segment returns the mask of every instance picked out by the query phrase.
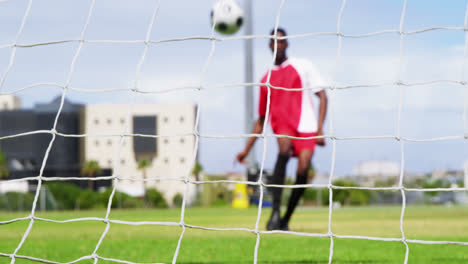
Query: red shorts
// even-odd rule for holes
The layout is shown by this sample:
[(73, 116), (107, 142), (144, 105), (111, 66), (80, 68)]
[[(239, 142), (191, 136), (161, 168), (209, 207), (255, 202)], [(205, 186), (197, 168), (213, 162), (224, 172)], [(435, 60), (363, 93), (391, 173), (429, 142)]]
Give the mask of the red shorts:
[[(292, 141), (292, 152), (293, 156), (298, 156), (301, 151), (305, 150), (309, 150), (314, 151), (316, 143), (316, 139), (314, 138), (312, 139), (291, 139)], [(284, 135), (303, 138), (312, 137), (316, 136), (318, 134), (315, 132), (308, 133), (298, 132), (297, 130), (289, 128), (286, 126), (279, 127), (279, 126), (273, 128), (274, 133), (278, 135)]]

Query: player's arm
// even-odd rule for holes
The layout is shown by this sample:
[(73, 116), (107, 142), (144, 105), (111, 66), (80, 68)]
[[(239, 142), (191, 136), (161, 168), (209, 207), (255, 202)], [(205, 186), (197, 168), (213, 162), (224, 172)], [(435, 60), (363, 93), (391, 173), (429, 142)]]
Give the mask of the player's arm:
[[(258, 134), (262, 133), (264, 126), (266, 112), (267, 104), (268, 93), (268, 89), (265, 85), (260, 87), (258, 115), (259, 117), (255, 123), (253, 128), (252, 131), (253, 134)], [(236, 161), (240, 162), (242, 163), (249, 152), (253, 146), (257, 138), (258, 137), (250, 137), (248, 140), (246, 145), (243, 151), (239, 153), (236, 157)], [(262, 79), (263, 84), (266, 80), (266, 74)]]
[[(325, 90), (322, 90), (316, 93), (315, 93), (319, 98), (319, 110), (318, 123), (317, 136), (322, 136), (323, 134), (323, 125), (325, 120), (327, 109), (328, 99)], [(323, 138), (318, 138), (316, 142), (320, 146), (324, 146), (325, 144), (325, 139)]]
[[(236, 156), (236, 160), (239, 162), (243, 162), (243, 161), (248, 154), (258, 137), (254, 136), (249, 138), (245, 147), (245, 149)], [(252, 130), (252, 134), (258, 134), (262, 133), (264, 126), (265, 118), (264, 116), (260, 116), (255, 123), (253, 128)]]

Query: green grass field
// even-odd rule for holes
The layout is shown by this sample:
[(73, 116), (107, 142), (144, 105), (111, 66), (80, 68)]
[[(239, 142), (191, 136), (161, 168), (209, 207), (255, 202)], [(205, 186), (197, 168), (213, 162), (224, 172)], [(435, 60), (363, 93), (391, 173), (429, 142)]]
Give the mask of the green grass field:
[[(100, 247), (97, 253), (103, 257), (142, 263), (171, 263), (182, 228), (177, 226), (172, 227), (151, 225), (133, 226), (118, 224), (111, 224), (109, 232)], [(104, 222), (90, 221), (60, 224), (40, 221), (36, 221), (30, 234), (18, 254), (60, 262), (68, 262), (92, 253), (105, 227)], [(256, 235), (243, 231), (210, 231), (187, 228), (182, 243), (177, 263), (253, 263)], [(404, 222), (405, 235), (411, 239), (461, 241), (468, 242), (468, 207), (414, 207), (408, 206), (406, 212)], [(340, 235), (354, 235), (395, 238), (401, 237), (400, 226), (400, 207), (358, 207), (333, 210), (332, 227), (333, 232)], [(258, 263), (328, 263), (330, 239), (300, 236), (288, 234), (262, 234), (258, 258)], [(385, 242), (356, 239), (335, 239), (333, 263), (403, 263), (406, 247), (400, 242)], [(186, 208), (185, 222), (192, 225), (221, 228), (234, 227), (254, 229), (258, 209), (238, 210), (227, 208)], [(425, 245), (409, 243), (409, 263), (468, 263), (468, 246), (456, 245)], [(300, 208), (292, 220), (291, 227), (295, 232), (328, 233), (328, 208)], [(111, 219), (131, 221), (171, 221), (178, 222), (180, 218), (180, 209), (158, 210), (113, 210), (110, 215)], [(28, 220), (0, 226), (0, 252), (11, 254), (17, 246), (28, 225)], [(105, 210), (37, 213), (39, 217), (60, 220), (93, 216), (105, 217)], [(25, 213), (10, 213), (0, 212), (0, 221), (28, 215)], [(269, 209), (264, 209), (260, 226), (263, 228), (269, 215)], [(10, 258), (0, 256), (0, 263), (10, 263)], [(17, 264), (36, 263), (28, 260), (17, 259)], [(76, 263), (93, 263), (90, 259)], [(99, 263), (116, 263), (100, 260)]]

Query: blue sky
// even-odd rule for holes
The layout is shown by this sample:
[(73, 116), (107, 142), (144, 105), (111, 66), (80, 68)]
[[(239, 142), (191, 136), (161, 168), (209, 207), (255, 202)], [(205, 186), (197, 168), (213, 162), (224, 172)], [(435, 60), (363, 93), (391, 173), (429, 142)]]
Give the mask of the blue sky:
[[(140, 88), (153, 91), (203, 83), (208, 87), (244, 81), (244, 43), (240, 40), (217, 42), (214, 54), (202, 80), (202, 70), (211, 48), (211, 42), (203, 40), (152, 44), (142, 67)], [(397, 79), (399, 63), (399, 34), (387, 34), (365, 38), (343, 38), (342, 55), (335, 77), (334, 71), (338, 40), (336, 36), (321, 36), (291, 39), (289, 55), (308, 58), (316, 64), (324, 77), (341, 85), (391, 83)], [(404, 88), (401, 127), (402, 136), (418, 139), (463, 135), (463, 102), (467, 100), (462, 86), (454, 84), (437, 84)], [(396, 135), (399, 87), (390, 85), (376, 88), (360, 88), (337, 91), (334, 102), (334, 124), (336, 136), (369, 136)], [(465, 36), (463, 31), (451, 31), (445, 30), (405, 36), (401, 79), (407, 82), (417, 82), (441, 79), (461, 80)], [(70, 86), (91, 89), (114, 88), (128, 88), (134, 80), (138, 62), (144, 48), (144, 44), (85, 44), (77, 60)], [(201, 106), (201, 133), (212, 135), (235, 135), (244, 133), (243, 87), (209, 88), (201, 92), (177, 92), (137, 96), (137, 102), (156, 103), (199, 102)], [(85, 38), (89, 40), (144, 40), (157, 0), (124, 1), (97, 0)], [(91, 1), (52, 0), (45, 2), (35, 1), (18, 42), (24, 44), (29, 43), (78, 38), (86, 20)], [(10, 91), (38, 82), (64, 83), (70, 70), (70, 64), (79, 44), (70, 43), (29, 48), (21, 48), (17, 50), (13, 66), (0, 92)], [(209, 12), (214, 0), (162, 0), (151, 35), (152, 41), (191, 36), (210, 36)], [(280, 24), (291, 35), (316, 32), (335, 32), (341, 1), (287, 0), (281, 12)], [(344, 11), (341, 28), (344, 34), (359, 34), (390, 29), (398, 29), (403, 1), (348, 0)], [(468, 156), (466, 139), (433, 142), (405, 143), (405, 170), (413, 172), (428, 172), (434, 169), (460, 169)], [(434, 1), (408, 0), (404, 26), (405, 31), (437, 26), (463, 26), (467, 2), (463, 1)], [(351, 174), (353, 167), (366, 160), (389, 160), (400, 162), (400, 143), (394, 140), (373, 139), (338, 141), (336, 152), (336, 173), (340, 175)], [(235, 154), (242, 149), (244, 139), (203, 139), (200, 146), (200, 160), (207, 171), (213, 173), (243, 169), (231, 166)], [(0, 45), (13, 43), (28, 2), (24, 0), (0, 2)], [(281, 0), (255, 0), (253, 6), (254, 34), (267, 34), (274, 25)], [(121, 103), (127, 101), (129, 92), (91, 93), (68, 92), (67, 99), (82, 103)], [(255, 39), (254, 44), (254, 76), (257, 81), (271, 64), (271, 55), (265, 39)], [(37, 103), (49, 101), (61, 93), (56, 87), (43, 86), (18, 93), (27, 108)], [(318, 148), (313, 161), (320, 172), (330, 172), (332, 151), (330, 139), (326, 148)], [(276, 156), (276, 142), (269, 138), (266, 167), (271, 170)], [(11, 53), (11, 48), (1, 48), (0, 53), (0, 72), (5, 72)], [(257, 159), (261, 160), (262, 140), (257, 141)], [(288, 166), (288, 174), (293, 174), (295, 163)], [(331, 115), (330, 111), (327, 120), (327, 132)]]

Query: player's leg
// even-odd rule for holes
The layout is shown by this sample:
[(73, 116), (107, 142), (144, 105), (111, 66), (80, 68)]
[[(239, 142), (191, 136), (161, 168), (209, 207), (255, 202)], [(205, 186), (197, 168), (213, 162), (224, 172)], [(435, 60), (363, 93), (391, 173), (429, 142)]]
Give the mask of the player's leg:
[[(286, 166), (290, 156), (290, 152), (292, 147), (292, 141), (288, 138), (278, 138), (278, 142), (279, 152), (275, 166), (274, 170), (271, 184), (280, 185), (284, 184), (286, 170)], [(280, 221), (280, 208), (281, 204), (282, 188), (270, 188), (273, 198), (273, 202), (272, 213), (270, 218), (267, 224), (267, 230), (272, 230), (279, 229)]]
[[(307, 182), (308, 171), (310, 166), (310, 164), (314, 151), (310, 149), (306, 149), (301, 151), (298, 155), (298, 165), (295, 184), (306, 184)], [(299, 201), (305, 190), (305, 188), (293, 188), (288, 204), (287, 210), (281, 221), (281, 230), (289, 230), (289, 221)]]

